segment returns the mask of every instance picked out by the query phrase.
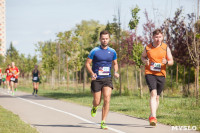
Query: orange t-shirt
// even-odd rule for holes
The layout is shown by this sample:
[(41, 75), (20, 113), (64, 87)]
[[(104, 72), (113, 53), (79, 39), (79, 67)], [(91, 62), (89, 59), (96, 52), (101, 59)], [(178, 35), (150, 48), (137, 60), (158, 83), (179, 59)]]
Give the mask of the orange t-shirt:
[(10, 71), (12, 73), (12, 77), (16, 78), (17, 79), (18, 79), (18, 75), (16, 76), (15, 76), (19, 71), (19, 70), (15, 65), (15, 68), (11, 68)]
[(162, 64), (162, 60), (163, 58), (167, 58), (167, 44), (163, 43), (162, 42), (161, 46), (155, 48), (152, 44), (147, 45), (145, 49), (146, 49), (147, 56), (149, 60), (149, 64), (151, 64), (147, 66), (146, 64), (145, 68), (145, 75), (150, 74), (158, 76), (165, 76), (166, 78), (166, 64)]

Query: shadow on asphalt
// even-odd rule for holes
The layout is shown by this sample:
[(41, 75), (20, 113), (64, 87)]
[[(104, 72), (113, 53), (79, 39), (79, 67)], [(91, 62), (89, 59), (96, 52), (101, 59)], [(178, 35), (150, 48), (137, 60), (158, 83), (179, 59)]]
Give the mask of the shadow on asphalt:
[(31, 94), (29, 95), (17, 96), (18, 97), (25, 99), (38, 100), (51, 100), (53, 99), (43, 97), (37, 96)]
[(71, 93), (67, 93), (55, 92), (53, 93), (49, 93), (41, 94), (45, 97), (50, 97), (55, 99), (68, 98), (72, 98), (76, 97), (77, 98), (88, 97), (92, 97), (92, 94), (88, 93), (73, 93), (75, 94)]
[[(112, 123), (105, 123), (109, 126), (110, 125), (114, 126), (118, 126), (131, 127), (138, 127), (151, 128), (155, 128), (149, 125), (147, 125), (133, 124), (126, 124)], [(87, 123), (79, 123), (82, 124), (89, 124)], [(102, 123), (98, 123), (99, 125)]]
[[(98, 128), (86, 126), (76, 125), (46, 125), (36, 124), (32, 124), (33, 126), (46, 127), (70, 127), (74, 128), (72, 127), (83, 128), (89, 128), (100, 129)], [(87, 124), (88, 124), (88, 123), (87, 122)]]

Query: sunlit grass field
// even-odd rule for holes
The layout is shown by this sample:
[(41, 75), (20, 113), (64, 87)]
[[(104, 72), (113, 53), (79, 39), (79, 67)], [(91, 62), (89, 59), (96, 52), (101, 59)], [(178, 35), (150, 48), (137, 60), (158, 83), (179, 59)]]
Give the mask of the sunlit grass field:
[(0, 106), (0, 133), (38, 133), (36, 129), (32, 127), (28, 124), (27, 124), (20, 119), (19, 116), (16, 115), (9, 111), (5, 109)]

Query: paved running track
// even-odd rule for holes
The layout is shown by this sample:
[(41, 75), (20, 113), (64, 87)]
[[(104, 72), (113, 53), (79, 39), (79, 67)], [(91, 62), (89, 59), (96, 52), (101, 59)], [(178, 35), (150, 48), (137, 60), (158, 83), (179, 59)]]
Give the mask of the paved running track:
[(156, 127), (150, 127), (147, 120), (140, 119), (132, 117), (118, 113), (113, 112), (109, 112), (109, 114), (106, 121), (109, 129), (107, 130), (100, 129), (101, 114), (101, 110), (99, 109), (95, 118), (90, 117), (90, 112), (91, 108), (72, 103), (67, 102), (39, 96), (37, 97), (30, 95), (32, 94), (21, 92), (15, 92), (15, 96), (10, 96), (12, 95), (6, 91), (8, 90), (0, 89), (0, 105), (16, 114), (24, 121), (34, 127), (36, 127), (39, 132), (44, 133), (200, 133), (196, 131), (178, 131), (172, 130), (171, 126), (164, 125), (159, 123)]

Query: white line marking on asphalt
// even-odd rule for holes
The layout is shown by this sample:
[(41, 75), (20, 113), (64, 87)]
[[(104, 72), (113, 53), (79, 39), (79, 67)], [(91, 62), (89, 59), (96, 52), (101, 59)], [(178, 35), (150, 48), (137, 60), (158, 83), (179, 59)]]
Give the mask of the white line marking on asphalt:
[[(96, 125), (99, 126), (101, 125), (94, 122), (88, 120), (74, 114), (60, 110), (55, 108), (51, 107), (41, 104), (34, 102), (33, 101), (22, 98), (15, 96), (13, 97), (15, 97), (22, 100), (36, 105), (49, 109), (59, 112), (66, 114), (81, 120), (90, 124)], [(108, 129), (117, 133), (126, 133), (124, 132), (119, 130), (109, 127), (108, 128)], [(10, 94), (2, 92), (0, 92), (7, 95), (11, 95)]]

